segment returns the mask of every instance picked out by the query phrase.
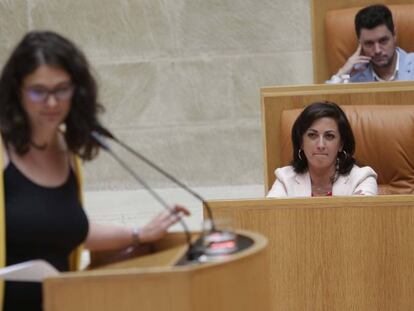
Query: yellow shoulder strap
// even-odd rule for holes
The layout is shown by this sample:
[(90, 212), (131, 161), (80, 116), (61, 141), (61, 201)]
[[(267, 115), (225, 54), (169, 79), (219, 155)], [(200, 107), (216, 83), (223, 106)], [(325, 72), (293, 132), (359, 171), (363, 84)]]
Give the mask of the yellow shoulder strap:
[[(79, 157), (75, 156), (74, 159), (74, 169), (77, 180), (78, 190), (79, 199), (80, 199), (82, 206), (83, 204), (83, 194), (82, 190), (83, 188), (83, 184), (80, 159)], [(69, 262), (70, 270), (72, 271), (80, 270), (81, 256), (83, 248), (81, 244), (80, 246), (75, 249), (71, 254), (69, 258)]]

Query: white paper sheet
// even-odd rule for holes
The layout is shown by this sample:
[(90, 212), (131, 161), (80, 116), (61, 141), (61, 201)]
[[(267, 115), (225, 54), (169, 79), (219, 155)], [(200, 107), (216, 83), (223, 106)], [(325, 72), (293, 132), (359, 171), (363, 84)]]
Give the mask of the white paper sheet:
[(45, 278), (58, 275), (60, 272), (47, 262), (43, 260), (33, 260), (17, 264), (8, 266), (0, 269), (0, 278), (9, 281), (23, 281), (38, 282), (42, 282)]

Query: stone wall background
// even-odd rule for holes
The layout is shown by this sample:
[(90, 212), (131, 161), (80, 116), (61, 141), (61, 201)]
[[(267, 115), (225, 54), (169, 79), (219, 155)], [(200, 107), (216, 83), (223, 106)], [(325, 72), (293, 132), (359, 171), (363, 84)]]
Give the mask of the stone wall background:
[[(48, 29), (56, 31), (71, 39), (85, 52), (95, 71), (100, 87), (100, 98), (107, 110), (102, 120), (115, 134), (184, 182), (193, 187), (209, 187), (255, 185), (263, 183), (263, 159), (259, 86), (312, 83), (312, 69), (310, 17), (310, 0), (304, 0), (45, 0), (0, 0), (0, 63), (4, 63), (12, 49), (25, 32), (34, 29)], [(108, 155), (101, 154), (97, 160), (85, 166), (85, 186), (87, 190), (115, 190), (140, 188)], [(171, 187), (171, 183), (131, 158), (125, 156), (135, 169), (155, 188)]]

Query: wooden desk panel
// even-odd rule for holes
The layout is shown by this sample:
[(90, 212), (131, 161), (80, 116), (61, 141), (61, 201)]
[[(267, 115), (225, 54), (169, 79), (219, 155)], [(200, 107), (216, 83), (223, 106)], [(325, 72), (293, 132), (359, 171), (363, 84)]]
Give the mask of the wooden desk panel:
[(270, 245), (270, 281), (269, 286), (272, 299), (272, 310), (333, 310), (337, 311), (354, 310), (412, 310), (414, 303), (414, 217), (414, 196), (381, 196), (379, 197), (338, 197), (328, 198), (213, 201), (209, 202), (217, 219), (230, 219), (233, 223), (234, 227), (257, 231), (268, 237)]

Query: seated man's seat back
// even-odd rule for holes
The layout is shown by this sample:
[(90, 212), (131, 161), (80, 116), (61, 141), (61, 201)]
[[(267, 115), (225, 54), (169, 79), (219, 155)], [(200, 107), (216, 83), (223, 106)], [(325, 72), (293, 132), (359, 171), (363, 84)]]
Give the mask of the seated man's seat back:
[[(341, 106), (348, 118), (354, 133), (356, 146), (355, 158), (358, 166), (370, 166), (377, 172), (378, 176), (379, 194), (414, 194), (414, 106), (408, 105), (383, 105), (379, 106), (363, 105), (347, 106)], [(281, 117), (281, 129), (280, 134), (281, 150), (280, 148), (282, 165), (289, 165), (292, 158), (291, 131), (294, 122), (302, 110), (302, 109), (283, 110)]]

